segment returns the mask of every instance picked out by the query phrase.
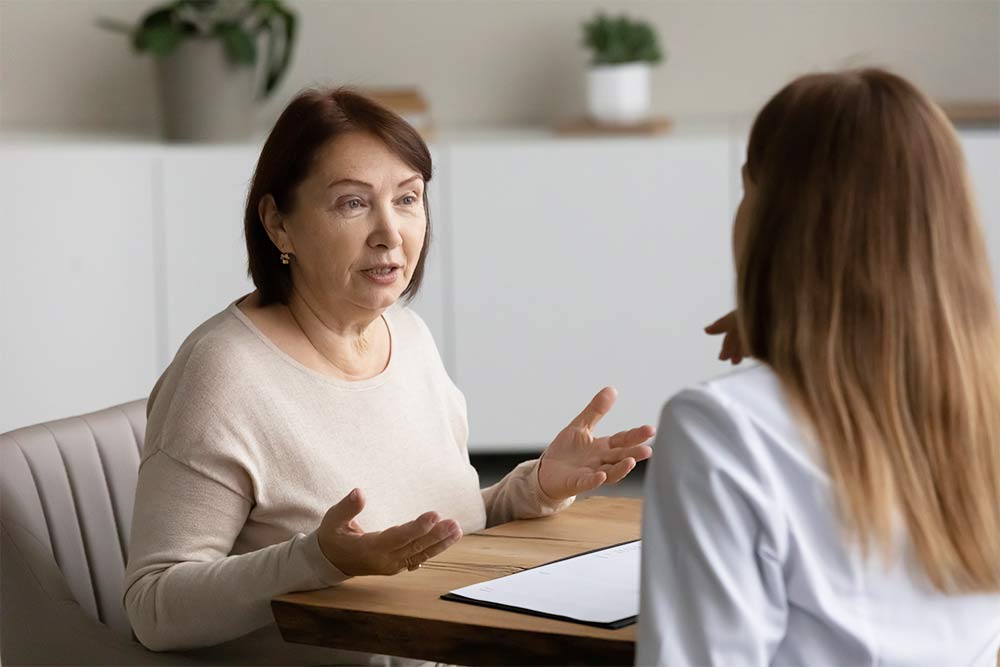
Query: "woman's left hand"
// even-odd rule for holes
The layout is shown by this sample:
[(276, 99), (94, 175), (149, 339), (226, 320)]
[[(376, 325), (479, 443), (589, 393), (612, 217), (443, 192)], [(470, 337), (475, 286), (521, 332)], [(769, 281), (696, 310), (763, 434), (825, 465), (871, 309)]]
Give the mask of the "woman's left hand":
[(656, 433), (652, 426), (644, 425), (609, 436), (595, 438), (592, 431), (602, 417), (610, 411), (618, 394), (612, 387), (605, 387), (595, 396), (584, 410), (564, 429), (559, 433), (543, 454), (539, 468), (538, 479), (542, 492), (554, 499), (561, 500), (598, 487), (606, 483), (616, 483), (628, 475), (638, 461), (648, 459), (653, 449), (644, 443)]

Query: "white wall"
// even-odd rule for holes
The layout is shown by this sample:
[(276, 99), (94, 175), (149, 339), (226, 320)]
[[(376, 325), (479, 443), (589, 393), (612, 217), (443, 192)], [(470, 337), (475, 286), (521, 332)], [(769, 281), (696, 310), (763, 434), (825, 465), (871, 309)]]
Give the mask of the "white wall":
[[(679, 116), (750, 113), (790, 77), (807, 69), (876, 63), (897, 69), (937, 98), (1000, 98), (1000, 0), (741, 0), (629, 1), (537, 0), (290, 0), (303, 24), (290, 78), (261, 110), (259, 124), (267, 127), (296, 89), (312, 83), (349, 83), (363, 85), (414, 84), (426, 92), (440, 125), (541, 123), (578, 114), (582, 109), (585, 54), (580, 44), (580, 22), (601, 7), (648, 18), (656, 25), (671, 57), (655, 74), (655, 106), (659, 112)], [(107, 128), (148, 133), (157, 130), (158, 116), (150, 60), (131, 54), (123, 37), (95, 28), (95, 18), (103, 15), (135, 22), (154, 2), (150, 0), (0, 0), (0, 129), (50, 129)]]

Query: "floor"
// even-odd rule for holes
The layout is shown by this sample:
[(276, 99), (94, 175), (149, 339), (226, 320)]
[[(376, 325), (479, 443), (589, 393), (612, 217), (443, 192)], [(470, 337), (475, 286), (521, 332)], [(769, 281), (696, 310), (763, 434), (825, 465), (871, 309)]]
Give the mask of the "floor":
[[(498, 481), (519, 463), (535, 456), (534, 454), (526, 453), (522, 455), (471, 455), (471, 462), (480, 474), (480, 487), (485, 487), (493, 484)], [(640, 462), (630, 475), (617, 484), (600, 487), (593, 492), (581, 496), (598, 495), (638, 497), (642, 495), (642, 484), (646, 462)]]

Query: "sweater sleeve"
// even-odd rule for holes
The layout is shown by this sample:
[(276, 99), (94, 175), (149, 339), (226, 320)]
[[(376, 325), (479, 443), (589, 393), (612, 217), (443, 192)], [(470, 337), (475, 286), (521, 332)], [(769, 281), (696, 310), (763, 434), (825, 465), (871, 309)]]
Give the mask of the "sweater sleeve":
[(143, 462), (139, 472), (125, 585), (124, 603), (134, 632), (142, 644), (153, 651), (182, 650), (214, 645), (243, 635), (271, 622), (270, 598), (287, 592), (328, 587), (346, 579), (321, 553), (316, 533), (298, 534), (286, 541), (240, 555), (228, 555), (250, 512), (253, 503), (247, 498), (158, 449)]
[(488, 527), (514, 520), (547, 516), (565, 509), (573, 503), (575, 496), (562, 500), (556, 500), (548, 496), (542, 491), (538, 478), (540, 458), (522, 462), (497, 483), (481, 490), (486, 512)]
[(768, 665), (785, 632), (787, 606), (780, 550), (782, 524), (774, 509), (780, 506), (762, 469), (753, 434), (719, 399), (704, 390), (686, 390), (669, 402), (664, 409), (645, 485), (642, 534), (641, 598), (636, 665)]

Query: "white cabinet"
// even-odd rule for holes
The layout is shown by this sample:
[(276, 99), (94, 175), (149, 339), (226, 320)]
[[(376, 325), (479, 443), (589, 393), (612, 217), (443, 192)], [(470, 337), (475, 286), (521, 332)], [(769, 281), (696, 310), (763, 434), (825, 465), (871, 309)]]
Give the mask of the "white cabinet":
[(243, 217), (246, 199), (260, 147), (228, 147), (176, 148), (167, 150), (157, 161), (162, 201), (152, 203), (156, 212), (163, 270), (159, 287), (163, 291), (166, 345), (159, 353), (159, 367), (165, 368), (183, 341), (199, 324), (228, 306), (232, 301), (254, 289), (247, 273), (247, 256), (243, 230)]
[[(431, 146), (436, 167), (429, 191), (433, 238), (422, 291), (412, 305), (428, 323), (451, 375), (468, 398), (472, 451), (539, 450), (607, 383), (620, 389), (619, 403), (601, 426), (602, 433), (657, 420), (662, 403), (679, 388), (730, 370), (716, 359), (720, 340), (704, 335), (701, 327), (733, 306), (730, 231), (733, 211), (740, 196), (739, 170), (745, 148), (745, 127), (733, 124), (679, 131), (659, 139), (558, 139), (540, 131), (442, 136)], [(0, 430), (86, 411), (144, 396), (192, 328), (253, 287), (247, 275), (242, 217), (259, 146), (166, 146), (155, 144), (0, 140), (0, 196), (7, 206), (0, 221), (8, 243), (0, 271)], [(1000, 131), (961, 131), (1000, 294)]]
[(157, 332), (155, 312), (151, 193), (151, 155), (143, 149), (76, 147), (10, 147), (0, 150), (0, 201), (5, 202), (2, 223), (6, 248), (0, 270), (0, 432), (28, 424), (104, 407), (145, 396), (155, 380)]
[(996, 130), (966, 130), (960, 133), (960, 138), (967, 162), (971, 184), (976, 196), (978, 210), (989, 250), (995, 289), (1000, 297), (1000, 134)]
[(519, 143), (466, 143), (452, 146), (449, 185), (452, 221), (455, 380), (468, 399), (472, 449), (541, 449), (607, 383), (619, 390), (619, 404), (600, 426), (603, 433), (642, 423), (655, 423), (664, 400), (679, 388), (726, 370), (716, 359), (719, 341), (707, 338), (701, 328), (732, 306), (730, 162), (729, 137), (722, 135), (652, 140), (574, 141), (545, 140)]

